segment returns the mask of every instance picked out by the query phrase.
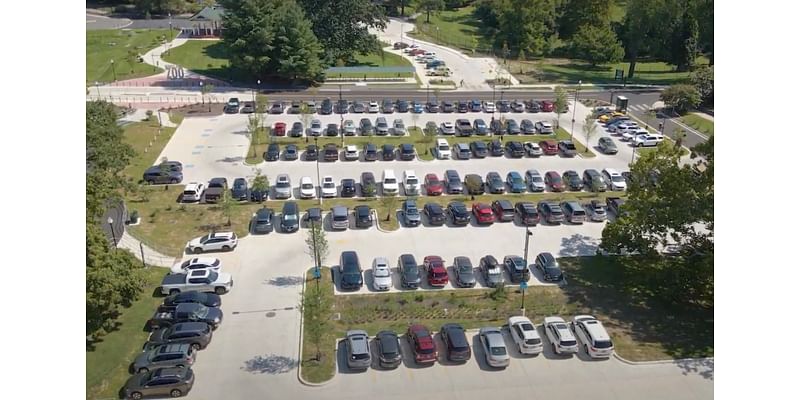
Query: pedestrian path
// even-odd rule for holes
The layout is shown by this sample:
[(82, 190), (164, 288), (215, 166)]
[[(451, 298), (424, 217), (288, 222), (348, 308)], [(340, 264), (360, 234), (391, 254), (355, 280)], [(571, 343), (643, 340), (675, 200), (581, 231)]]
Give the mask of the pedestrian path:
[(171, 267), (174, 263), (179, 261), (180, 258), (173, 257), (164, 255), (151, 248), (132, 236), (125, 230), (118, 242), (117, 247), (129, 250), (132, 253), (141, 261), (144, 255), (144, 261), (147, 265), (161, 267)]

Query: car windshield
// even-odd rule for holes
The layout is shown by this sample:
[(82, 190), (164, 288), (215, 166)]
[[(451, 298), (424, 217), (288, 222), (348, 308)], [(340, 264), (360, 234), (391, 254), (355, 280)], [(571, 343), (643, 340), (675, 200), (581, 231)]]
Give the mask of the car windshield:
[(389, 267), (382, 266), (384, 267), (377, 267), (375, 270), (374, 276), (377, 277), (388, 277), (390, 276), (390, 272), (388, 268)]
[(369, 358), (369, 354), (367, 353), (362, 353), (358, 354), (354, 354), (352, 357), (356, 360), (365, 360)]
[(611, 341), (595, 341), (594, 345), (593, 347), (601, 349), (604, 349), (613, 347), (613, 345)]
[(413, 179), (409, 179), (408, 178), (407, 183), (411, 185), (415, 185), (418, 184), (418, 179), (414, 178)]
[(284, 213), (283, 216), (285, 220), (289, 221), (293, 221), (297, 219), (297, 216), (294, 214), (288, 214)]
[(620, 175), (613, 175), (615, 176), (611, 176), (611, 180), (614, 182), (623, 182), (626, 180)]
[(499, 267), (497, 268), (489, 268), (488, 270), (488, 274), (491, 276), (497, 276), (502, 275), (502, 272), (500, 268)]
[(198, 305), (198, 307), (193, 314), (195, 318), (202, 319), (206, 318), (208, 316), (209, 312), (209, 308), (205, 306), (201, 305)]
[(396, 179), (392, 178), (388, 178), (383, 181), (387, 184), (394, 184), (396, 183)]
[(470, 265), (460, 265), (459, 267), (459, 271), (460, 273), (464, 273), (466, 272), (470, 273), (473, 271), (473, 267)]
[(520, 177), (516, 176), (512, 176), (511, 179), (514, 184), (520, 184), (522, 183), (522, 179)]
[(280, 188), (285, 188), (290, 187), (290, 183), (286, 181), (281, 181), (277, 182), (276, 186)]
[(304, 183), (302, 186), (303, 189), (313, 189), (313, 184), (309, 183)]
[(324, 184), (323, 182), (323, 187), (326, 188), (331, 188), (335, 187), (335, 184), (331, 182), (325, 182)]
[(202, 237), (201, 236), (200, 241), (201, 243), (205, 243), (210, 237), (210, 235), (206, 235)]
[(502, 356), (507, 354), (506, 348), (504, 347), (491, 347), (490, 350), (492, 355), (497, 356)]

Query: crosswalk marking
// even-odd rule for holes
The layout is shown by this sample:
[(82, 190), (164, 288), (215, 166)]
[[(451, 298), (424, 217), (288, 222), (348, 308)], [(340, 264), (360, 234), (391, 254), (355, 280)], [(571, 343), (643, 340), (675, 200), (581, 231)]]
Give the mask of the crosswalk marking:
[(647, 111), (649, 110), (649, 106), (645, 104), (636, 104), (634, 105), (629, 105), (628, 108), (629, 109), (636, 111)]

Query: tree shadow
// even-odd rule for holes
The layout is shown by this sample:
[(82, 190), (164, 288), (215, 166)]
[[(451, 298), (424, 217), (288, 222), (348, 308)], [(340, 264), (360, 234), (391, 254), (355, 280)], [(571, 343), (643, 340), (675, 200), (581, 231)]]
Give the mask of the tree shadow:
[(271, 354), (264, 356), (259, 355), (245, 361), (242, 369), (248, 372), (274, 375), (286, 373), (297, 367), (299, 363), (297, 360), (289, 357)]
[(305, 279), (301, 276), (281, 276), (283, 277), (278, 277), (270, 279), (267, 283), (270, 285), (281, 287), (287, 287), (296, 286), (302, 284)]
[(562, 238), (561, 248), (559, 251), (559, 256), (565, 257), (588, 256), (595, 254), (599, 244), (598, 240), (589, 236), (574, 234), (571, 236)]

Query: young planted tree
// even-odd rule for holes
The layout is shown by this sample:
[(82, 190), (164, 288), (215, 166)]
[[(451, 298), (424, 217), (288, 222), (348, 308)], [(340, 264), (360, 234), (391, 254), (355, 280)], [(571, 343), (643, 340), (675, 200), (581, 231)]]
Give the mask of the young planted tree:
[(227, 226), (231, 226), (231, 217), (233, 212), (234, 204), (235, 206), (235, 201), (232, 197), (229, 190), (224, 190), (220, 205), (221, 210), (223, 214), (227, 219)]
[(255, 177), (253, 179), (251, 183), (251, 189), (254, 191), (268, 192), (270, 186), (269, 181), (267, 176), (263, 175), (260, 168), (254, 168), (255, 173)]
[(319, 261), (320, 267), (324, 263), (329, 254), (329, 247), (325, 232), (322, 226), (321, 222), (315, 222), (310, 224), (310, 225), (305, 242), (308, 248), (308, 253), (314, 262)]
[(258, 143), (258, 131), (260, 127), (260, 120), (257, 114), (251, 114), (248, 118), (247, 133), (249, 140), (250, 138), (253, 157), (256, 156), (255, 152), (256, 146)]
[(315, 354), (314, 361), (320, 362), (322, 354), (320, 350), (324, 337), (331, 329), (331, 322), (332, 298), (317, 285), (311, 285), (306, 288), (306, 292), (301, 305), (304, 320), (303, 327), (304, 331), (310, 342), (315, 348)]
[[(207, 84), (203, 84), (200, 88), (202, 97), (202, 101), (205, 102), (205, 98), (208, 94), (212, 92), (214, 88), (214, 85), (210, 83), (205, 83)], [(211, 112), (211, 101), (209, 98), (209, 102), (208, 104), (209, 108), (209, 112)]]
[(584, 135), (586, 139), (585, 146), (585, 152), (589, 152), (590, 142), (591, 138), (596, 135), (597, 131), (597, 124), (595, 119), (592, 114), (587, 114), (587, 115), (584, 121), (583, 130)]
[(385, 221), (391, 221), (391, 216), (396, 212), (398, 199), (397, 196), (388, 196), (384, 195), (380, 200), (381, 205), (387, 210), (387, 216)]
[(567, 92), (563, 87), (559, 86), (555, 88), (555, 93), (554, 110), (557, 115), (557, 127), (560, 127), (560, 116), (567, 111), (568, 107)]

